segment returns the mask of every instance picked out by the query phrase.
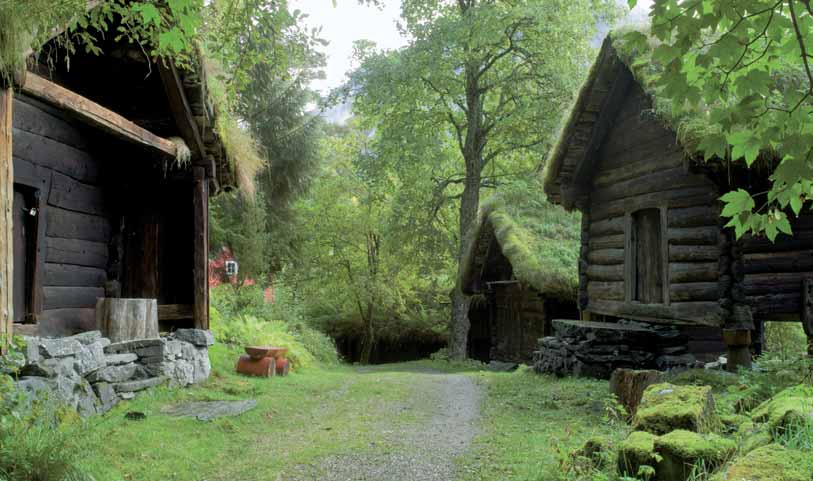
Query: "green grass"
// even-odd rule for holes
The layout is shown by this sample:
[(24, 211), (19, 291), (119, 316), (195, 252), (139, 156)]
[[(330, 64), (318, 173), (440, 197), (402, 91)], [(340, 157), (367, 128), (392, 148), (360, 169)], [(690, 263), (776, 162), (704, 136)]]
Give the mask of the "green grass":
[[(379, 377), (356, 375), (352, 368), (339, 366), (304, 369), (285, 378), (263, 379), (244, 378), (233, 373), (233, 364), (240, 352), (220, 345), (212, 348), (213, 375), (204, 385), (182, 390), (157, 389), (140, 395), (133, 401), (121, 404), (105, 416), (91, 421), (94, 428), (87, 441), (87, 446), (95, 446), (85, 464), (103, 480), (200, 480), (232, 480), (275, 479), (279, 474), (296, 466), (311, 463), (328, 454), (370, 449), (365, 440), (374, 436), (380, 416), (379, 408), (387, 401), (405, 399), (409, 391), (408, 376), (393, 373), (384, 385)], [(185, 418), (173, 418), (159, 413), (163, 406), (187, 400), (257, 399), (258, 406), (240, 417), (222, 419), (207, 423)], [(147, 415), (146, 421), (125, 420), (125, 412), (140, 411)]]
[(601, 438), (613, 445), (625, 438), (629, 428), (608, 409), (609, 403), (608, 385), (606, 381), (540, 376), (526, 369), (513, 373), (473, 373), (486, 387), (487, 393), (482, 410), (481, 432), (475, 440), (472, 451), (460, 460), (461, 480), (544, 481), (559, 479), (582, 479), (578, 467), (572, 465), (569, 453), (582, 447), (589, 438)]

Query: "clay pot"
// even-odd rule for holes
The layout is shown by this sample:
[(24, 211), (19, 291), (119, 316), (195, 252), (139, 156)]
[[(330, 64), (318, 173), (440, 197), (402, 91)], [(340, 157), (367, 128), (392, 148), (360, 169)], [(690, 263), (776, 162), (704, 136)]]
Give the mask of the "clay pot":
[(269, 357), (264, 357), (257, 359), (247, 355), (242, 355), (239, 359), (236, 365), (236, 371), (241, 374), (262, 377), (273, 377), (276, 373), (276, 359)]
[(247, 354), (254, 359), (260, 359), (265, 357), (278, 358), (283, 358), (288, 351), (288, 349), (286, 348), (267, 346), (246, 346), (244, 349)]
[(290, 361), (284, 358), (277, 358), (275, 365), (276, 374), (279, 375), (284, 376), (288, 375), (290, 367)]

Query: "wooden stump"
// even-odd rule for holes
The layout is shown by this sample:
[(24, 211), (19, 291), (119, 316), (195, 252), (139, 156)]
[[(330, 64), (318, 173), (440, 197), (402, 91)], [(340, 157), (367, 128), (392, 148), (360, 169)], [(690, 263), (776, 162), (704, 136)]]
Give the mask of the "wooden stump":
[(157, 299), (101, 298), (97, 300), (96, 313), (97, 328), (101, 331), (103, 336), (107, 337), (113, 342), (118, 342), (139, 339), (153, 339), (159, 337)]
[(636, 412), (644, 391), (647, 387), (658, 382), (661, 376), (661, 372), (654, 370), (636, 370), (620, 368), (613, 371), (610, 380), (610, 389), (611, 393), (615, 394), (620, 404), (624, 406), (630, 417), (634, 416)]

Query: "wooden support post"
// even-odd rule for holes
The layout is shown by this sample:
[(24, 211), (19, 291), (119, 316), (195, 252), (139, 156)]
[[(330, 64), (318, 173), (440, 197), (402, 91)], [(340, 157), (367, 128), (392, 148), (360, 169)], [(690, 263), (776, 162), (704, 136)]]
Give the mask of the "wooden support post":
[(804, 331), (807, 337), (808, 349), (808, 357), (813, 358), (813, 279), (803, 279), (802, 300), (802, 313), (801, 318), (803, 325)]
[(5, 352), (10, 342), (13, 329), (13, 224), (12, 218), (13, 188), (12, 134), (13, 128), (13, 92), (11, 88), (1, 88), (0, 93), (0, 351)]
[(740, 328), (723, 328), (723, 339), (727, 349), (727, 371), (736, 372), (740, 367), (745, 368), (750, 368), (752, 364), (751, 343), (751, 330)]
[(194, 191), (194, 303), (193, 311), (195, 327), (199, 329), (209, 329), (209, 304), (208, 281), (208, 213), (209, 185), (205, 173), (205, 168), (200, 166), (193, 167)]

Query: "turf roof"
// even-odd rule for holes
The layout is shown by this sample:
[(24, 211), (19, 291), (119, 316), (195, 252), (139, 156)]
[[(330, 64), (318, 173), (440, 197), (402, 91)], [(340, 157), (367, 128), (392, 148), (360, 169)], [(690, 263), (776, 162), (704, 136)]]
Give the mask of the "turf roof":
[(469, 238), (469, 242), (461, 263), (460, 275), (461, 286), (469, 293), (475, 292), (486, 256), (482, 255), (488, 243), (495, 240), (504, 255), (512, 265), (514, 278), (550, 297), (566, 300), (576, 300), (578, 286), (578, 263), (580, 248), (580, 214), (570, 213), (546, 200), (541, 188), (537, 183), (532, 183), (529, 189), (511, 190), (496, 194), (482, 204), (476, 225)]

